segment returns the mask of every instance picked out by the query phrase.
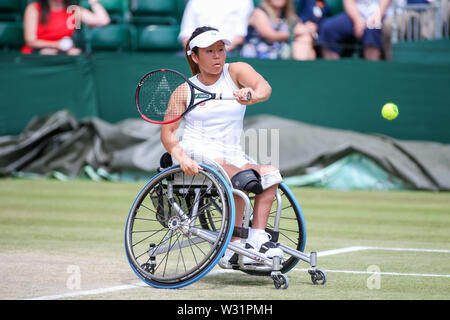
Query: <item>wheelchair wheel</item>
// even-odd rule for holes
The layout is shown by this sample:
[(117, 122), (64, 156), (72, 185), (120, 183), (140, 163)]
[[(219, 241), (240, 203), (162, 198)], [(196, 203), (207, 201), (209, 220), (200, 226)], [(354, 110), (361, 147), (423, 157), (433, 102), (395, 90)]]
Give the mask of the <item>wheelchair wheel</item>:
[(210, 271), (223, 255), (230, 240), (233, 231), (235, 211), (231, 190), (219, 173), (210, 167), (202, 165), (203, 169), (197, 176), (186, 176), (177, 164), (161, 172), (151, 179), (138, 195), (131, 208), (128, 217), (125, 230), (125, 248), (127, 257), (131, 267), (138, 277), (151, 286), (159, 288), (179, 288), (190, 284), (198, 280)]
[[(295, 250), (303, 252), (306, 242), (306, 230), (304, 218), (300, 206), (290, 189), (284, 183), (280, 183), (278, 187), (281, 203), (281, 213), (278, 228), (278, 232), (274, 231), (276, 225), (277, 199), (273, 202), (266, 230), (272, 237), (271, 241), (275, 242), (279, 242)], [(299, 259), (284, 252), (284, 258), (282, 261), (281, 273), (286, 273), (292, 269), (298, 263)], [(261, 275), (265, 276), (270, 275), (270, 271), (256, 270), (242, 270), (245, 272), (252, 275)], [(253, 206), (254, 200), (254, 196), (250, 198)]]

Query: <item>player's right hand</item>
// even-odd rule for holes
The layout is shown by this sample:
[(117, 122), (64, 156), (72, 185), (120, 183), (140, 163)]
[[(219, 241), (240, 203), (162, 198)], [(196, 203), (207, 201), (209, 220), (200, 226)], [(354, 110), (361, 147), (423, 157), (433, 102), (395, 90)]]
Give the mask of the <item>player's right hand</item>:
[(182, 158), (180, 162), (180, 166), (183, 172), (188, 175), (190, 176), (195, 175), (199, 173), (199, 170), (203, 170), (204, 169), (200, 166), (199, 166), (197, 162), (187, 156)]
[[(255, 93), (253, 89), (249, 88), (241, 88), (243, 89), (235, 90), (233, 93), (234, 96), (239, 103), (245, 105), (249, 105), (255, 103)], [(247, 98), (250, 98), (248, 101)]]

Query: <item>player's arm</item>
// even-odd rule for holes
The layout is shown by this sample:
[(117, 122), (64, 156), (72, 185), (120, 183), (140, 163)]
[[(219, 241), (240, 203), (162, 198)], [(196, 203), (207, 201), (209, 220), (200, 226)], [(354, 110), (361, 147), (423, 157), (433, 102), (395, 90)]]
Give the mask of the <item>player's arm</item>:
[[(256, 103), (264, 101), (270, 98), (271, 93), (272, 89), (268, 82), (257, 72), (249, 64), (242, 62), (238, 62), (234, 63), (230, 63), (229, 70), (230, 75), (240, 89), (235, 91), (234, 93), (239, 103), (246, 105), (250, 105)], [(251, 99), (252, 100), (248, 101), (244, 99), (249, 91), (251, 95)]]
[[(164, 147), (180, 164), (181, 169), (188, 175), (193, 175), (199, 173), (197, 171), (202, 169), (196, 162), (186, 155), (182, 148), (180, 147), (179, 142), (176, 136), (176, 132), (181, 123), (181, 119), (172, 123), (162, 125), (160, 136), (161, 141)], [(186, 109), (186, 105), (187, 97), (185, 88), (181, 86), (175, 90), (171, 97), (167, 111), (168, 113), (172, 112), (181, 113)], [(180, 95), (180, 91), (184, 93)]]
[(198, 171), (203, 169), (195, 161), (188, 156), (186, 154), (180, 146), (178, 140), (175, 135), (175, 133), (179, 126), (182, 120), (180, 120), (173, 123), (162, 125), (161, 134), (160, 138), (162, 143), (165, 148), (180, 164), (181, 169), (188, 175), (193, 175), (198, 174)]
[(187, 155), (183, 151), (179, 145), (179, 142), (175, 134), (181, 122), (181, 120), (168, 124), (162, 125), (160, 136), (161, 141), (164, 147), (173, 157), (179, 161)]
[[(179, 146), (179, 142), (175, 135), (175, 134), (181, 123), (181, 118), (180, 120), (167, 124), (163, 125), (161, 130), (160, 137), (162, 143), (166, 150), (179, 161), (184, 155), (184, 153)], [(165, 117), (175, 118), (175, 117), (182, 114), (186, 108), (187, 95), (183, 93), (185, 92), (182, 87), (178, 87), (172, 94), (169, 101)], [(176, 116), (168, 116), (175, 114)]]

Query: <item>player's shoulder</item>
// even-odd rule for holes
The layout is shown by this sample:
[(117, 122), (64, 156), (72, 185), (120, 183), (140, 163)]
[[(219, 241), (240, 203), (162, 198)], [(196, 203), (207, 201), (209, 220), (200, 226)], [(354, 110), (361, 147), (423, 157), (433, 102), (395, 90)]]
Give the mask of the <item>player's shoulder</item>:
[(249, 70), (253, 69), (250, 64), (249, 64), (245, 62), (232, 62), (234, 63), (229, 63), (229, 65), (228, 69), (230, 73), (235, 73), (246, 72), (244, 71)]
[(234, 62), (229, 64), (228, 68), (228, 72), (230, 76), (237, 85), (239, 87), (240, 87), (241, 79), (250, 77), (254, 75), (255, 75), (255, 71), (251, 65), (245, 62)]

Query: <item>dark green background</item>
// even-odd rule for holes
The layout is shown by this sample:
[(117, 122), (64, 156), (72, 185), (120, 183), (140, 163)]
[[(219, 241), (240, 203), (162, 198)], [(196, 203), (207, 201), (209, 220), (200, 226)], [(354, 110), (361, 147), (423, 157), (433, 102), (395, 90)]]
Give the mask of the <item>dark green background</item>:
[[(400, 139), (417, 140), (428, 140), (450, 143), (450, 64), (443, 63), (387, 62), (372, 62), (356, 59), (344, 59), (339, 61), (318, 60), (309, 62), (291, 61), (246, 60), (269, 81), (273, 89), (270, 101), (247, 107), (247, 116), (265, 113), (323, 126), (367, 133), (379, 133)], [(61, 109), (68, 109), (78, 118), (97, 116), (111, 123), (138, 116), (134, 104), (134, 92), (140, 77), (148, 71), (159, 68), (176, 69), (189, 76), (189, 70), (184, 57), (166, 53), (97, 53), (92, 56), (69, 57), (61, 56), (54, 57), (26, 56), (11, 52), (0, 54), (0, 135), (19, 134), (33, 116), (48, 114)], [(388, 102), (394, 102), (399, 106), (400, 114), (396, 120), (390, 121), (381, 118), (381, 107)], [(236, 59), (230, 58), (230, 63)]]

